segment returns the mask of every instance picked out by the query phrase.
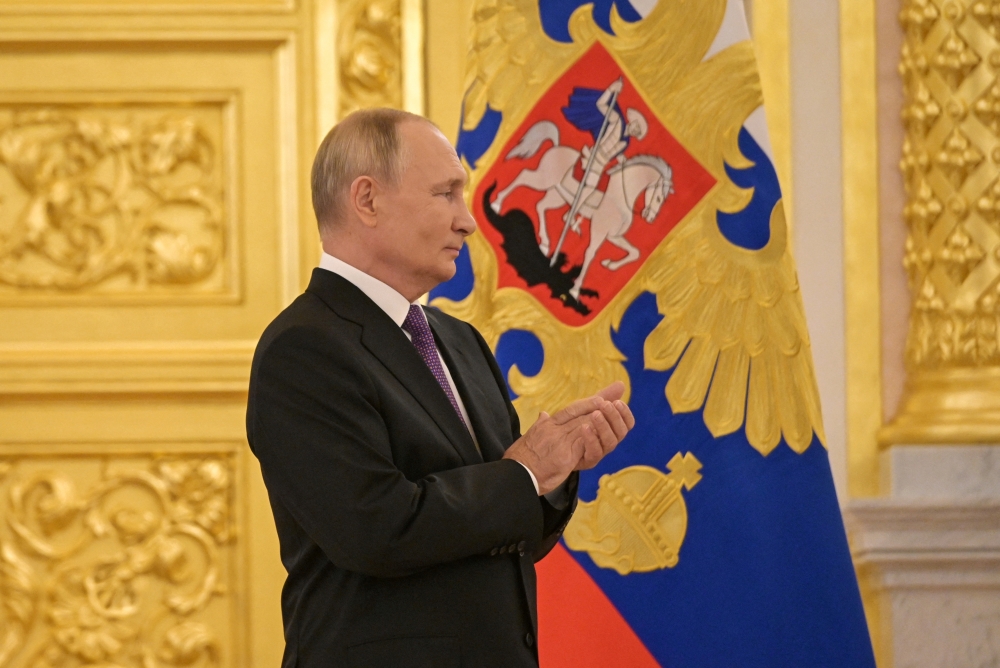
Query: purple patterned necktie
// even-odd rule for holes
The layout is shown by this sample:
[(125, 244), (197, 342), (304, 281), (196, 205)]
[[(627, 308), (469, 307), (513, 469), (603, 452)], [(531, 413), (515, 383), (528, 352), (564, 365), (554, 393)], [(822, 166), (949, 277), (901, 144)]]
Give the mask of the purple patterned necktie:
[(451, 388), (441, 362), (433, 335), (422, 309), (418, 304), (412, 304), (402, 325), (402, 329), (411, 335), (413, 344), (431, 371), (438, 383), (444, 391), (460, 420), (468, 427), (463, 417), (454, 393)]

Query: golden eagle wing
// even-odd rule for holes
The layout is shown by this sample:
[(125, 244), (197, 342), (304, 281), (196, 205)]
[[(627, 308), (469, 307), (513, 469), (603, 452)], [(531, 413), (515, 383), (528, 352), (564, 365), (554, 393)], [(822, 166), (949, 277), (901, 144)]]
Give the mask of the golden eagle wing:
[(470, 130), (478, 126), (488, 106), (496, 110), (508, 110), (513, 97), (525, 94), (526, 89), (539, 84), (548, 85), (566, 60), (564, 52), (577, 52), (580, 45), (559, 43), (547, 37), (542, 29), (537, 0), (476, 0), (473, 8), (472, 27), (466, 70), (463, 129)]
[(782, 201), (777, 202), (770, 219), (771, 238), (766, 246), (757, 252), (733, 246), (719, 231), (713, 211), (675, 229), (676, 238), (663, 247), (652, 283), (663, 320), (645, 341), (645, 366), (661, 371), (676, 367), (666, 387), (666, 396), (674, 412), (691, 412), (704, 407), (704, 420), (714, 437), (732, 433), (745, 424), (750, 444), (765, 456), (779, 444), (782, 436), (793, 450), (801, 454), (811, 445), (814, 431), (825, 443), (820, 407), (802, 301), (793, 261), (787, 249), (787, 230)]

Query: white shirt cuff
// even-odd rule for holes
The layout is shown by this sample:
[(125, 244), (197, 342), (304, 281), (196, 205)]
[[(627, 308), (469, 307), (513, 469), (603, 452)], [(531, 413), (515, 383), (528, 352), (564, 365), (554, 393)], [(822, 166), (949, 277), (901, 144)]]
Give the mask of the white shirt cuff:
[(536, 495), (540, 493), (539, 485), (535, 475), (533, 473), (524, 463), (517, 462), (522, 465), (528, 473), (530, 477), (536, 492)]

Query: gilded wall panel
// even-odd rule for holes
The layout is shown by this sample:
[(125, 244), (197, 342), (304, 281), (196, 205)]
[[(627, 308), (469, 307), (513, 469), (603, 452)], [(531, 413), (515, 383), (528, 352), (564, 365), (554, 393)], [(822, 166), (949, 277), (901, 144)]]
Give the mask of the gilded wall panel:
[(123, 453), (0, 456), (0, 553), (0, 663), (2, 667), (108, 666), (153, 668), (157, 666), (241, 666), (237, 596), (244, 588), (237, 559), (237, 503), (240, 473), (237, 453), (225, 449), (171, 454)]
[(131, 104), (60, 104), (0, 103), (0, 299), (54, 295), (234, 296), (239, 293), (235, 275), (235, 240), (232, 171), (232, 100), (222, 99), (206, 102), (166, 101)]
[(288, 32), (231, 33), (194, 42), (197, 32), (146, 43), (91, 43), (46, 41), (0, 48), (0, 314), (0, 349), (50, 342), (68, 350), (74, 342), (147, 345), (156, 342), (245, 342), (255, 338), (279, 309), (298, 266), (296, 245), (288, 240), (299, 225), (300, 187), (296, 140), (300, 126), (295, 105), (294, 41)]

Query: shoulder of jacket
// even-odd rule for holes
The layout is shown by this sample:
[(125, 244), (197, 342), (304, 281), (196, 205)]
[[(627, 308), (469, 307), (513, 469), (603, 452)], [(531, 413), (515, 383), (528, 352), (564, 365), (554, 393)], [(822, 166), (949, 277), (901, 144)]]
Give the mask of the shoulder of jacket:
[(439, 325), (449, 327), (466, 333), (470, 333), (475, 331), (474, 327), (465, 321), (448, 314), (434, 306), (426, 305), (424, 310), (428, 318)]
[(270, 323), (260, 338), (257, 348), (258, 355), (275, 345), (281, 345), (285, 342), (306, 342), (315, 340), (317, 342), (335, 340), (343, 342), (360, 337), (360, 326), (340, 316), (332, 310), (318, 297), (307, 292), (299, 296)]

